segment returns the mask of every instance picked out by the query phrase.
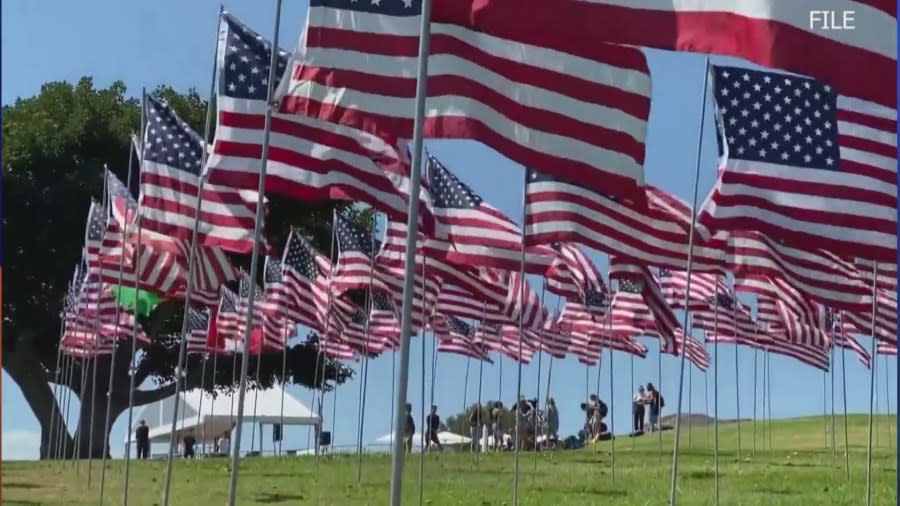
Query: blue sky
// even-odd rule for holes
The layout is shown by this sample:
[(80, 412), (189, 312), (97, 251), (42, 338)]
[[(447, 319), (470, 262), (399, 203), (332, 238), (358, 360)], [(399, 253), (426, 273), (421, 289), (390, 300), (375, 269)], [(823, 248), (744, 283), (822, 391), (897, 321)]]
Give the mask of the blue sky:
[[(130, 95), (139, 96), (141, 88), (167, 84), (183, 92), (193, 87), (206, 94), (215, 42), (218, 2), (203, 0), (186, 1), (124, 2), (113, 0), (43, 0), (9, 0), (2, 2), (2, 104), (38, 93), (43, 83), (56, 80), (74, 81), (85, 75), (93, 76), (96, 85), (105, 87), (115, 80), (125, 81)], [(687, 200), (691, 199), (702, 97), (704, 56), (647, 51), (654, 87), (646, 161), (646, 180)], [(523, 168), (478, 143), (467, 141), (426, 142), (427, 148), (493, 205), (520, 221)], [(786, 417), (821, 414), (823, 407), (823, 373), (784, 357), (772, 358), (773, 416)], [(38, 425), (15, 383), (3, 372), (3, 460), (37, 457)], [(554, 362), (551, 390), (561, 410), (561, 433), (576, 433), (583, 419), (577, 405), (585, 399), (585, 367), (572, 359)], [(365, 442), (371, 442), (390, 431), (392, 359), (386, 356), (370, 362)], [(630, 425), (631, 361), (628, 355), (613, 353), (614, 387), (610, 403), (609, 356), (605, 353), (600, 384), (601, 397), (614, 407), (614, 428), (620, 433)], [(466, 359), (451, 355), (439, 355), (436, 370), (435, 401), (444, 417), (459, 412), (463, 408)], [(335, 440), (338, 445), (355, 444), (359, 377), (338, 389)], [(272, 34), (275, 1), (233, 0), (224, 6), (242, 21), (265, 36)], [(734, 346), (720, 346), (720, 417), (736, 417)], [(868, 411), (869, 374), (851, 353), (847, 355), (848, 411)], [(306, 1), (286, 0), (283, 13), (280, 45), (293, 50), (306, 16)], [(715, 137), (711, 120), (704, 127), (699, 194), (701, 201), (714, 183)], [(742, 418), (752, 415), (753, 350), (741, 348), (738, 353)], [(409, 396), (419, 419), (421, 406), (422, 338), (412, 341)], [(633, 360), (634, 382), (657, 384), (657, 342), (641, 339), (651, 349), (647, 358)], [(669, 414), (676, 407), (678, 360), (666, 355), (662, 359), (662, 388)], [(686, 395), (685, 411), (706, 412), (704, 374), (694, 369), (691, 396)], [(892, 400), (891, 411), (895, 412), (896, 361), (890, 360), (888, 381), (879, 369), (879, 404), (884, 411), (886, 398)], [(498, 364), (484, 368), (483, 400), (496, 399), (500, 388)], [(507, 404), (515, 398), (515, 363), (503, 359), (502, 400)], [(531, 365), (523, 367), (523, 393), (533, 397), (537, 386), (537, 357)], [(285, 448), (306, 448), (306, 429), (286, 429)], [(113, 455), (121, 455), (126, 423), (123, 416), (116, 422), (111, 440)], [(471, 362), (466, 403), (477, 397), (478, 366)], [(326, 426), (330, 431), (334, 394), (328, 394), (325, 403)], [(307, 405), (312, 393), (297, 386), (288, 390)], [(542, 371), (542, 398), (546, 389), (548, 357), (544, 357)], [(590, 253), (605, 273), (607, 261), (604, 254)], [(597, 368), (588, 372), (592, 392), (597, 390)], [(431, 339), (426, 340), (428, 361), (426, 376), (430, 378)], [(735, 59), (712, 59), (716, 62), (735, 64)], [(271, 436), (266, 429), (266, 448), (271, 448)], [(546, 305), (556, 307), (555, 298), (547, 298)], [(712, 368), (709, 373), (709, 392), (712, 397)], [(249, 426), (244, 445), (249, 448)], [(884, 395), (887, 382), (891, 395)], [(838, 391), (837, 409), (842, 409)]]

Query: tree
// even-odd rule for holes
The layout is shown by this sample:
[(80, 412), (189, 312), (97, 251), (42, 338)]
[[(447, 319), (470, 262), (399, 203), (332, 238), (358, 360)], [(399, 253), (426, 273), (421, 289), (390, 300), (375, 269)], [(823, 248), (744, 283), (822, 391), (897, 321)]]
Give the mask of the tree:
[[(41, 426), (41, 458), (47, 457), (50, 426), (64, 423), (54, 405), (50, 382), (54, 379), (61, 321), (48, 316), (60, 314), (67, 285), (84, 243), (86, 215), (91, 198), (101, 198), (104, 165), (126, 181), (131, 134), (140, 130), (140, 100), (127, 97), (124, 84), (118, 81), (106, 89), (97, 89), (87, 76), (74, 85), (63, 81), (45, 84), (38, 95), (3, 107), (4, 174), (4, 256), (13, 268), (6, 270), (3, 304), (3, 368), (17, 384)], [(69, 385), (83, 406), (78, 423), (84, 434), (93, 434), (93, 448), (88, 448), (89, 437), (82, 438), (82, 455), (100, 456), (108, 434), (104, 434), (107, 392), (111, 398), (111, 421), (127, 409), (130, 379), (131, 344), (125, 341), (117, 348), (112, 392), (107, 391), (111, 357), (96, 359), (96, 398), (91, 402), (93, 372), (77, 363)], [(149, 378), (157, 387), (135, 392), (135, 405), (139, 406), (171, 396), (175, 390), (174, 373), (183, 306), (179, 301), (166, 301), (140, 322), (155, 343), (138, 355), (134, 383), (140, 387)], [(267, 224), (271, 244), (283, 244), (292, 225), (306, 235), (323, 251), (330, 251), (331, 215), (336, 206), (343, 208), (348, 204), (328, 203), (312, 204), (271, 197)], [(320, 361), (313, 334), (306, 343), (293, 346), (287, 353), (287, 381), (326, 390), (349, 379), (353, 371), (331, 360)], [(232, 358), (219, 357), (214, 371), (209, 361), (206, 378), (201, 378), (200, 357), (190, 357), (184, 388), (197, 388), (202, 382), (209, 390), (234, 388)], [(207, 105), (194, 90), (182, 95), (167, 87), (157, 89), (183, 119), (202, 134)], [(259, 386), (265, 388), (280, 380), (282, 358), (279, 354), (261, 356)], [(242, 266), (249, 266), (249, 257), (233, 259)], [(250, 370), (255, 372), (257, 358), (251, 357)], [(69, 449), (75, 443), (67, 438), (65, 444)], [(357, 215), (362, 223), (367, 216)]]

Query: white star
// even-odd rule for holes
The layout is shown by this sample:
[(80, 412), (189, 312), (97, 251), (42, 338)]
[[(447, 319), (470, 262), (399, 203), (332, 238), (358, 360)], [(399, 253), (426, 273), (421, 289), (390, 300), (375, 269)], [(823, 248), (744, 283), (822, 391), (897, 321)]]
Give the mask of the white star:
[(749, 113), (749, 111), (745, 109), (744, 108), (741, 112), (741, 115), (744, 117), (748, 117)]
[(800, 89), (795, 89), (794, 95), (798, 97), (801, 96), (802, 92)]
[(757, 142), (755, 138), (750, 138), (748, 141), (749, 146), (754, 147), (752, 146), (756, 146)]
[(785, 152), (784, 151), (781, 155), (781, 157), (783, 160), (787, 160), (789, 157), (789, 155)]
[[(736, 98), (735, 98), (731, 100), (731, 105), (734, 107), (738, 106), (739, 102), (740, 101)], [(724, 112), (723, 113), (724, 115)]]
[(766, 83), (770, 83), (771, 79), (771, 77), (767, 75), (765, 76), (764, 77), (764, 82)]
[(722, 96), (728, 96), (728, 90), (727, 88), (723, 88), (720, 92)]
[(761, 85), (760, 85), (757, 83), (753, 85), (754, 89), (754, 90), (758, 92), (761, 91)]
[(381, 0), (371, 0), (371, 4), (374, 6), (380, 6), (380, 4)]
[(776, 123), (773, 127), (775, 131), (780, 131), (782, 127), (780, 123)]
[(248, 88), (249, 93), (253, 94), (255, 92), (256, 88), (255, 86), (251, 84)]
[(764, 149), (760, 149), (762, 150), (759, 150), (759, 154), (761, 157), (765, 157), (767, 153), (768, 152)]
[(806, 163), (810, 163), (811, 159), (811, 156), (807, 154), (806, 156), (805, 154), (803, 158)]
[(771, 117), (770, 113), (766, 112), (768, 113), (764, 113), (763, 116), (764, 120), (769, 121)]
[(770, 102), (771, 100), (771, 96), (770, 94), (766, 94), (764, 95), (764, 99), (766, 102)]
[(824, 124), (824, 127), (829, 130), (830, 130), (832, 125), (830, 121), (826, 121)]
[(760, 135), (762, 139), (767, 139), (769, 135), (770, 134), (766, 131), (761, 131)]
[(229, 83), (228, 86), (229, 90), (233, 92), (236, 90), (236, 85), (233, 83)]
[(800, 125), (796, 125), (794, 128), (797, 133), (802, 133), (802, 127)]
[(794, 151), (799, 153), (801, 150), (801, 146), (799, 144), (795, 144), (794, 149)]
[(732, 125), (732, 126), (737, 124), (737, 119), (733, 117), (729, 119), (729, 124)]
[(404, 6), (407, 8), (412, 8), (412, 6), (413, 0), (403, 0)]
[(759, 110), (760, 110), (762, 105), (758, 101), (753, 104), (754, 109)]
[(776, 86), (774, 89), (774, 90), (776, 94), (780, 94), (782, 90), (783, 89), (779, 86)]
[(807, 144), (811, 144), (813, 139), (809, 136), (808, 135), (805, 139), (805, 140)]
[(831, 157), (827, 157), (826, 160), (827, 165), (831, 165), (835, 162), (834, 161)]
[(779, 146), (779, 143), (775, 142), (772, 142), (770, 145), (772, 150), (777, 150)]
[(721, 75), (722, 75), (722, 77), (727, 78), (731, 75), (730, 74), (728, 71), (724, 70), (723, 71)]
[(753, 120), (751, 123), (751, 125), (753, 128), (757, 128), (759, 125), (759, 124), (757, 120)]
[(740, 87), (740, 82), (738, 81), (734, 81), (733, 83), (733, 87), (737, 89), (738, 88)]
[(742, 136), (746, 135), (746, 129), (744, 128), (740, 128), (738, 131), (738, 133)]

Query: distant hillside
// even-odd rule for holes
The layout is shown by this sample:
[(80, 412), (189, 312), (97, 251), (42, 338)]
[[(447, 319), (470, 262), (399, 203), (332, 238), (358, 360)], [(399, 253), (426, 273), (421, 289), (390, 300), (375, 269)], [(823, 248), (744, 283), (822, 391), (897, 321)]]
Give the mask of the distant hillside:
[[(681, 415), (681, 420), (684, 425), (690, 425), (695, 427), (713, 425), (715, 422), (715, 418), (702, 414), (688, 414), (686, 413)], [(664, 426), (674, 427), (676, 423), (677, 415), (672, 415), (663, 416), (660, 423)], [(719, 423), (722, 424), (735, 423), (737, 419), (719, 419)], [(750, 419), (741, 419), (742, 422), (750, 422)]]

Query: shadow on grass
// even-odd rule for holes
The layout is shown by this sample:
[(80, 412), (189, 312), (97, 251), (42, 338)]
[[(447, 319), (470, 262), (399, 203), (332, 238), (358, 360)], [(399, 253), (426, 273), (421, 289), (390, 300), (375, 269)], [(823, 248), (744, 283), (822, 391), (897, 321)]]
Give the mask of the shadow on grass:
[(777, 489), (765, 487), (757, 488), (757, 491), (765, 494), (784, 496), (797, 495), (798, 493), (797, 491), (785, 489)]
[(30, 483), (4, 483), (2, 488), (7, 488), (30, 489), (36, 489), (41, 488), (41, 485), (34, 484)]
[[(683, 472), (683, 476), (688, 479), (703, 480), (715, 479), (715, 472), (708, 470), (697, 470), (684, 473)], [(725, 473), (722, 473), (720, 469), (719, 477), (720, 475), (720, 479), (725, 476)]]
[(11, 500), (9, 501), (4, 501), (4, 504), (11, 506), (39, 506), (45, 503), (26, 500)]
[(267, 504), (288, 503), (293, 504), (297, 504), (297, 501), (302, 501), (306, 498), (302, 495), (271, 493), (267, 493), (256, 497), (256, 501), (260, 503)]

